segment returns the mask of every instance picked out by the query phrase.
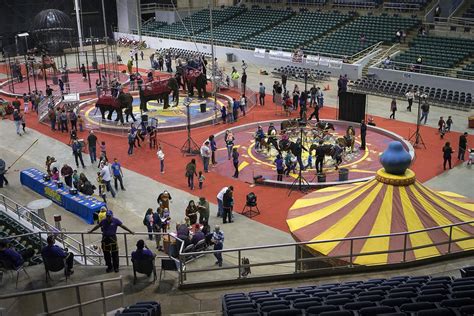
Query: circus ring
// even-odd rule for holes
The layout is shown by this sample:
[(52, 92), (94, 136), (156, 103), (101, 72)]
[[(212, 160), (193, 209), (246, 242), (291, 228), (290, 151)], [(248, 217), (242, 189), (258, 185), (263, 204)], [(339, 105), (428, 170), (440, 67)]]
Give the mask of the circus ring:
[[(181, 130), (186, 129), (187, 121), (187, 113), (186, 106), (182, 103), (187, 96), (184, 94), (180, 94), (179, 105), (174, 108), (174, 102), (170, 101), (170, 107), (167, 109), (163, 109), (163, 105), (154, 100), (147, 103), (148, 112), (147, 112), (149, 124), (156, 126), (158, 132), (163, 132)], [(107, 132), (123, 134), (127, 132), (131, 125), (126, 122), (123, 125), (116, 121), (117, 115), (115, 111), (112, 116), (112, 120), (102, 120), (102, 116), (100, 110), (95, 107), (97, 99), (92, 99), (81, 103), (79, 113), (84, 119), (87, 128)], [(210, 96), (205, 99), (199, 99), (196, 97), (190, 98), (190, 105), (191, 127), (197, 127), (214, 123), (216, 119), (216, 106), (213, 97)], [(137, 92), (132, 93), (133, 99), (133, 113), (136, 119), (135, 125), (139, 125), (141, 122), (140, 99)], [(217, 94), (216, 99), (217, 107), (225, 106), (230, 98), (222, 94)], [(206, 103), (206, 111), (201, 113), (201, 104)], [(129, 116), (129, 123), (134, 122)], [(217, 113), (220, 117), (220, 112)], [(124, 113), (124, 120), (126, 118)]]
[[(415, 154), (414, 150), (411, 144), (400, 136), (387, 130), (378, 127), (368, 126), (366, 141), (367, 139), (366, 149), (362, 151), (358, 150), (360, 143), (358, 124), (352, 122), (332, 120), (323, 120), (333, 124), (335, 128), (333, 135), (337, 137), (343, 137), (348, 126), (354, 126), (356, 130), (355, 151), (351, 154), (346, 154), (339, 169), (344, 168), (349, 170), (348, 180), (339, 181), (339, 171), (335, 169), (330, 157), (326, 157), (324, 168), (326, 176), (326, 182), (318, 182), (314, 165), (315, 160), (313, 150), (313, 168), (306, 169), (302, 174), (309, 183), (309, 187), (320, 188), (330, 186), (367, 181), (373, 179), (378, 169), (380, 169), (379, 155), (385, 150), (388, 143), (395, 140), (400, 141), (414, 160)], [(266, 151), (260, 152), (256, 151), (254, 136), (258, 126), (261, 125), (265, 133), (272, 122), (279, 132), (281, 120), (274, 120), (264, 122), (247, 124), (229, 128), (233, 132), (235, 139), (235, 144), (240, 154), (239, 161), (239, 180), (251, 183), (266, 185), (286, 187), (290, 187), (298, 175), (298, 172), (283, 177), (283, 181), (277, 181), (277, 175), (274, 162), (277, 152), (273, 147), (268, 155)], [(225, 130), (215, 135), (219, 149), (216, 153), (217, 165), (214, 166), (214, 170), (223, 175), (231, 177), (234, 171), (232, 164), (228, 159), (224, 140)], [(308, 153), (303, 151), (302, 160), (306, 165)], [(308, 149), (311, 141), (303, 139), (303, 143)], [(260, 178), (258, 182), (254, 180)]]

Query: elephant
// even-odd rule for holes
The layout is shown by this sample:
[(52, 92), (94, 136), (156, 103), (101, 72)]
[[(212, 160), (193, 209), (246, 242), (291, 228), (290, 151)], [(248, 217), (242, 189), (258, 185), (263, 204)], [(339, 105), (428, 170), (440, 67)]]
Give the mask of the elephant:
[(140, 89), (139, 93), (140, 97), (140, 110), (144, 112), (148, 112), (147, 106), (147, 102), (153, 100), (160, 101), (158, 100), (163, 100), (164, 105), (163, 108), (165, 109), (169, 108), (169, 96), (172, 91), (176, 107), (179, 103), (179, 87), (176, 78), (172, 77), (166, 80), (154, 81), (146, 84), (144, 88)]
[[(112, 115), (115, 110), (117, 112), (117, 116), (115, 120), (116, 121), (124, 122), (123, 117), (123, 112), (122, 112), (124, 108), (130, 107), (133, 101), (133, 97), (128, 93), (123, 93), (122, 91), (116, 99), (110, 95), (104, 95), (100, 97), (97, 101), (95, 106), (101, 110), (102, 120), (112, 120)], [(108, 112), (107, 117), (104, 115)]]
[(185, 86), (187, 87), (188, 96), (193, 97), (194, 95), (194, 88), (196, 88), (198, 93), (198, 97), (199, 99), (206, 98), (207, 96), (206, 85), (207, 87), (207, 77), (202, 71), (194, 69), (190, 69), (192, 70), (187, 70), (186, 74), (184, 77), (185, 82)]

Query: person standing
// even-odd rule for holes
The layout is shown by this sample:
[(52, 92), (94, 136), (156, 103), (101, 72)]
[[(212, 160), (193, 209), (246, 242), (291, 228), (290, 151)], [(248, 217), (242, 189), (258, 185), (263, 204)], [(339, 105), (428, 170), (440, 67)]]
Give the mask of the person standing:
[(114, 186), (116, 191), (118, 191), (118, 181), (120, 184), (121, 190), (123, 191), (127, 190), (124, 188), (123, 181), (123, 172), (121, 168), (121, 164), (118, 162), (117, 158), (114, 158), (114, 161), (111, 167), (113, 172), (114, 180)]
[(287, 77), (286, 73), (283, 73), (281, 76), (282, 87), (283, 87), (284, 92), (288, 91), (287, 90), (286, 88), (287, 82)]
[(218, 208), (217, 217), (222, 217), (223, 215), (223, 197), (225, 193), (230, 188), (232, 191), (234, 187), (230, 186), (228, 187), (224, 187), (218, 192), (217, 196)]
[(199, 216), (199, 222), (200, 224), (207, 223), (209, 222), (210, 212), (210, 208), (209, 203), (206, 199), (205, 197), (200, 197), (199, 200), (197, 207), (198, 208)]
[(294, 110), (297, 110), (299, 102), (299, 98), (300, 92), (299, 88), (297, 84), (295, 84), (294, 89), (292, 94), (293, 96), (293, 104)]
[(239, 155), (238, 151), (236, 147), (234, 147), (232, 153), (232, 157), (234, 169), (235, 170), (234, 173), (233, 177), (236, 178), (238, 178), (239, 174), (239, 168), (238, 170), (239, 164)]
[(209, 164), (211, 156), (211, 150), (209, 147), (209, 142), (208, 140), (201, 146), (200, 151), (200, 153), (203, 161), (204, 171), (205, 173), (209, 172)]
[(93, 130), (90, 130), (87, 140), (89, 153), (91, 164), (97, 161), (96, 152), (97, 138)]
[(367, 126), (364, 119), (361, 121), (360, 130), (361, 144), (360, 148), (361, 150), (365, 150), (366, 144), (366, 140)]
[(235, 68), (236, 67), (232, 67), (231, 78), (233, 86), (233, 88), (238, 89), (238, 79), (240, 78), (240, 74), (238, 72)]
[(318, 174), (322, 174), (323, 172), (323, 167), (325, 156), (325, 154), (323, 146), (323, 140), (319, 141), (319, 144), (316, 149), (316, 171)]
[(244, 69), (242, 74), (241, 81), (241, 86), (242, 94), (245, 94), (247, 79), (247, 74)]
[(406, 94), (405, 96), (406, 96), (408, 102), (408, 106), (407, 109), (410, 113), (411, 111), (411, 110), (415, 94), (414, 94), (413, 90), (409, 90)]
[(68, 120), (68, 117), (66, 111), (63, 109), (60, 114), (60, 120), (61, 128), (61, 132), (65, 132), (63, 131), (69, 132), (67, 124)]
[(397, 107), (396, 100), (395, 98), (392, 98), (390, 109), (390, 111), (393, 113), (390, 115), (390, 119), (395, 119), (395, 112), (397, 111)]
[(82, 67), (81, 65), (80, 70), (82, 75), (83, 81), (84, 81), (88, 80), (85, 78), (87, 77), (86, 68), (84, 64), (82, 64)]
[(21, 115), (19, 111), (20, 110), (14, 109), (13, 116), (13, 118), (16, 130), (17, 135), (22, 136), (21, 131), (20, 133), (21, 119), (22, 121)]
[(442, 150), (443, 154), (443, 169), (446, 170), (446, 164), (448, 161), (449, 167), (449, 169), (452, 169), (451, 160), (451, 156), (454, 151), (453, 150), (450, 145), (450, 142), (446, 142)]
[(165, 155), (163, 151), (161, 146), (158, 147), (157, 155), (160, 162), (160, 171), (162, 174), (166, 172), (164, 170), (165, 166)]
[(194, 200), (190, 200), (192, 201), (189, 201), (188, 205), (185, 211), (185, 216), (189, 218), (190, 224), (191, 225), (192, 225), (196, 224), (198, 217), (198, 209), (196, 205), (195, 204)]
[(214, 250), (217, 252), (213, 253), (217, 260), (215, 264), (221, 267), (222, 265), (223, 260), (222, 256), (222, 252), (219, 251), (223, 249), (224, 235), (225, 234), (221, 231), (220, 226), (216, 225), (214, 229), (214, 232), (212, 236), (212, 240), (214, 245)]
[(73, 154), (75, 158), (76, 166), (79, 167), (79, 160), (80, 160), (82, 167), (85, 168), (85, 167), (82, 155), (82, 146), (80, 142), (76, 139), (75, 139), (72, 144)]
[(152, 208), (148, 208), (145, 215), (143, 220), (143, 224), (147, 227), (147, 230), (149, 234), (149, 240), (153, 240), (153, 233), (152, 235), (154, 224), (154, 215), (153, 210)]
[(69, 119), (71, 126), (71, 130), (76, 130), (77, 132), (77, 117), (76, 113), (72, 110), (69, 113)]
[(61, 169), (61, 174), (64, 178), (64, 181), (67, 186), (72, 188), (72, 183), (73, 169), (68, 165), (66, 164), (65, 163)]
[(232, 212), (234, 204), (233, 194), (233, 190), (229, 187), (223, 196), (223, 223), (226, 224), (227, 222), (232, 223)]
[(128, 134), (127, 136), (129, 148), (128, 149), (128, 156), (133, 155), (133, 151), (135, 144), (135, 140), (136, 136), (134, 132), (130, 129)]
[(210, 135), (208, 139), (210, 144), (211, 154), (211, 161), (212, 165), (216, 165), (217, 163), (215, 159), (215, 153), (217, 150), (217, 145), (215, 140), (215, 136), (214, 135)]
[(275, 166), (276, 166), (277, 174), (277, 181), (282, 181), (283, 177), (284, 169), (284, 162), (282, 156), (279, 154), (278, 153), (274, 162)]
[(101, 246), (107, 267), (106, 272), (108, 273), (112, 271), (119, 272), (119, 250), (117, 242), (117, 238), (116, 233), (119, 226), (133, 235), (135, 233), (125, 226), (119, 219), (114, 217), (112, 211), (108, 210), (106, 213), (106, 218), (87, 232), (91, 233), (100, 228), (102, 229), (102, 237)]
[(226, 145), (228, 157), (228, 160), (231, 160), (232, 150), (234, 146), (234, 141), (235, 139), (232, 132), (230, 130), (226, 130), (224, 138)]
[(448, 119), (446, 121), (446, 132), (450, 132), (452, 124), (453, 124), (453, 121), (451, 116), (448, 116)]
[(465, 153), (467, 148), (467, 138), (468, 134), (469, 133), (465, 132), (459, 137), (459, 149), (457, 158), (460, 160), (464, 161), (465, 157)]
[(107, 191), (111, 192), (113, 198), (115, 198), (115, 196), (116, 194), (111, 185), (112, 176), (111, 173), (110, 168), (107, 161), (105, 160), (103, 163), (103, 167), (102, 167), (100, 172), (99, 173), (101, 178), (105, 185)]
[(194, 176), (197, 176), (196, 167), (196, 162), (194, 158), (186, 165), (186, 172), (185, 174), (187, 178), (188, 186), (191, 190), (194, 190)]
[(23, 95), (24, 114), (28, 113), (29, 109), (29, 97), (25, 92)]
[(261, 106), (264, 106), (265, 104), (265, 87), (261, 81), (259, 84), (259, 102)]
[(4, 182), (6, 186), (7, 184), (8, 186), (8, 182), (5, 176), (5, 172), (6, 173), (8, 169), (6, 169), (6, 164), (4, 160), (0, 158), (0, 188), (3, 188)]

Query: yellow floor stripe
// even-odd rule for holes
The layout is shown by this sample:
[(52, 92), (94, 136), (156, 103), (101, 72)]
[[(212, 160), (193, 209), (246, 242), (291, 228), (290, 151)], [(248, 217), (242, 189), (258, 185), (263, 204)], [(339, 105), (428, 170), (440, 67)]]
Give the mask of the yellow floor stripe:
[[(387, 184), (385, 194), (372, 229), (369, 235), (383, 235), (391, 233), (392, 217), (393, 195), (393, 186)], [(381, 237), (379, 238), (373, 238), (367, 240), (362, 248), (361, 253), (381, 251), (389, 251), (390, 237)], [(388, 254), (376, 254), (378, 255), (358, 256), (354, 262), (357, 264), (374, 264), (387, 263), (388, 258)]]
[(338, 211), (356, 198), (361, 195), (366, 191), (373, 187), (378, 181), (370, 181), (368, 185), (345, 197), (346, 198), (341, 199), (330, 205), (319, 210), (318, 211), (316, 207), (313, 212), (290, 219), (287, 220), (287, 223), (291, 232), (294, 232), (299, 229), (308, 225), (309, 225)]
[[(383, 186), (383, 183), (378, 183), (362, 201), (350, 212), (345, 216), (338, 221), (328, 229), (313, 239), (312, 241), (336, 239), (341, 238), (345, 238), (354, 228), (358, 224), (361, 219), (366, 213), (379, 193)], [(340, 242), (334, 242), (332, 243), (318, 244), (314, 245), (315, 249), (322, 253), (326, 255), (334, 249)]]
[[(406, 191), (406, 187), (399, 187), (401, 202), (406, 224), (407, 224), (407, 231), (412, 231), (421, 230), (425, 229)], [(428, 245), (433, 243), (427, 232), (421, 232), (419, 233), (409, 235), (412, 247)], [(415, 258), (420, 259), (439, 255), (439, 252), (436, 247), (429, 247), (425, 248), (414, 250)]]
[[(450, 213), (457, 218), (464, 222), (471, 221), (474, 219), (473, 216), (469, 216), (457, 210), (446, 203), (439, 198), (437, 196), (433, 191), (429, 190), (425, 187), (417, 183), (415, 183), (416, 188), (421, 190), (422, 191), (432, 200), (441, 207)], [(467, 208), (461, 206), (457, 201), (449, 199), (444, 197), (445, 199), (458, 206), (466, 209)]]
[[(419, 202), (423, 207), (431, 216), (438, 226), (444, 226), (454, 224), (441, 213), (431, 204), (425, 199), (423, 195), (419, 192), (415, 186), (410, 186), (414, 195)], [(457, 226), (452, 228), (452, 239), (459, 239), (471, 236), (460, 228)], [(456, 243), (463, 249), (473, 248), (473, 242), (469, 240)], [(446, 242), (450, 233), (450, 228), (444, 228), (443, 230), (446, 235)], [(441, 242), (441, 239), (436, 241)]]
[(465, 199), (466, 197), (462, 195), (452, 192), (446, 191), (437, 191), (438, 194), (444, 195), (448, 197), (457, 198), (463, 198)]
[(249, 163), (245, 161), (244, 161), (239, 165), (238, 170), (239, 172), (243, 170), (243, 169), (249, 165)]
[[(346, 195), (355, 190), (359, 189), (358, 185), (348, 188), (337, 193), (335, 193), (331, 195), (314, 197), (315, 198), (306, 198), (308, 199), (303, 198), (298, 200), (291, 206), (290, 210), (293, 210), (302, 208), (310, 206), (315, 206), (318, 204), (326, 202), (331, 201), (340, 197)], [(365, 183), (367, 185), (371, 185), (370, 182), (375, 181), (377, 180), (373, 180)]]

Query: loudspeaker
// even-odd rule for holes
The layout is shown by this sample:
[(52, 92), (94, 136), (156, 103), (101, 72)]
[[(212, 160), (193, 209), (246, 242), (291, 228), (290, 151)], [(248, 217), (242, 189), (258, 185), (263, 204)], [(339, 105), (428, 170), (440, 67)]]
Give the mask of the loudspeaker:
[(205, 113), (206, 111), (206, 106), (207, 104), (205, 103), (201, 103), (200, 106), (200, 111), (201, 113)]
[(365, 118), (366, 102), (366, 94), (355, 93), (349, 92), (341, 92), (339, 96), (339, 106), (338, 119), (341, 120), (350, 121), (359, 123)]

